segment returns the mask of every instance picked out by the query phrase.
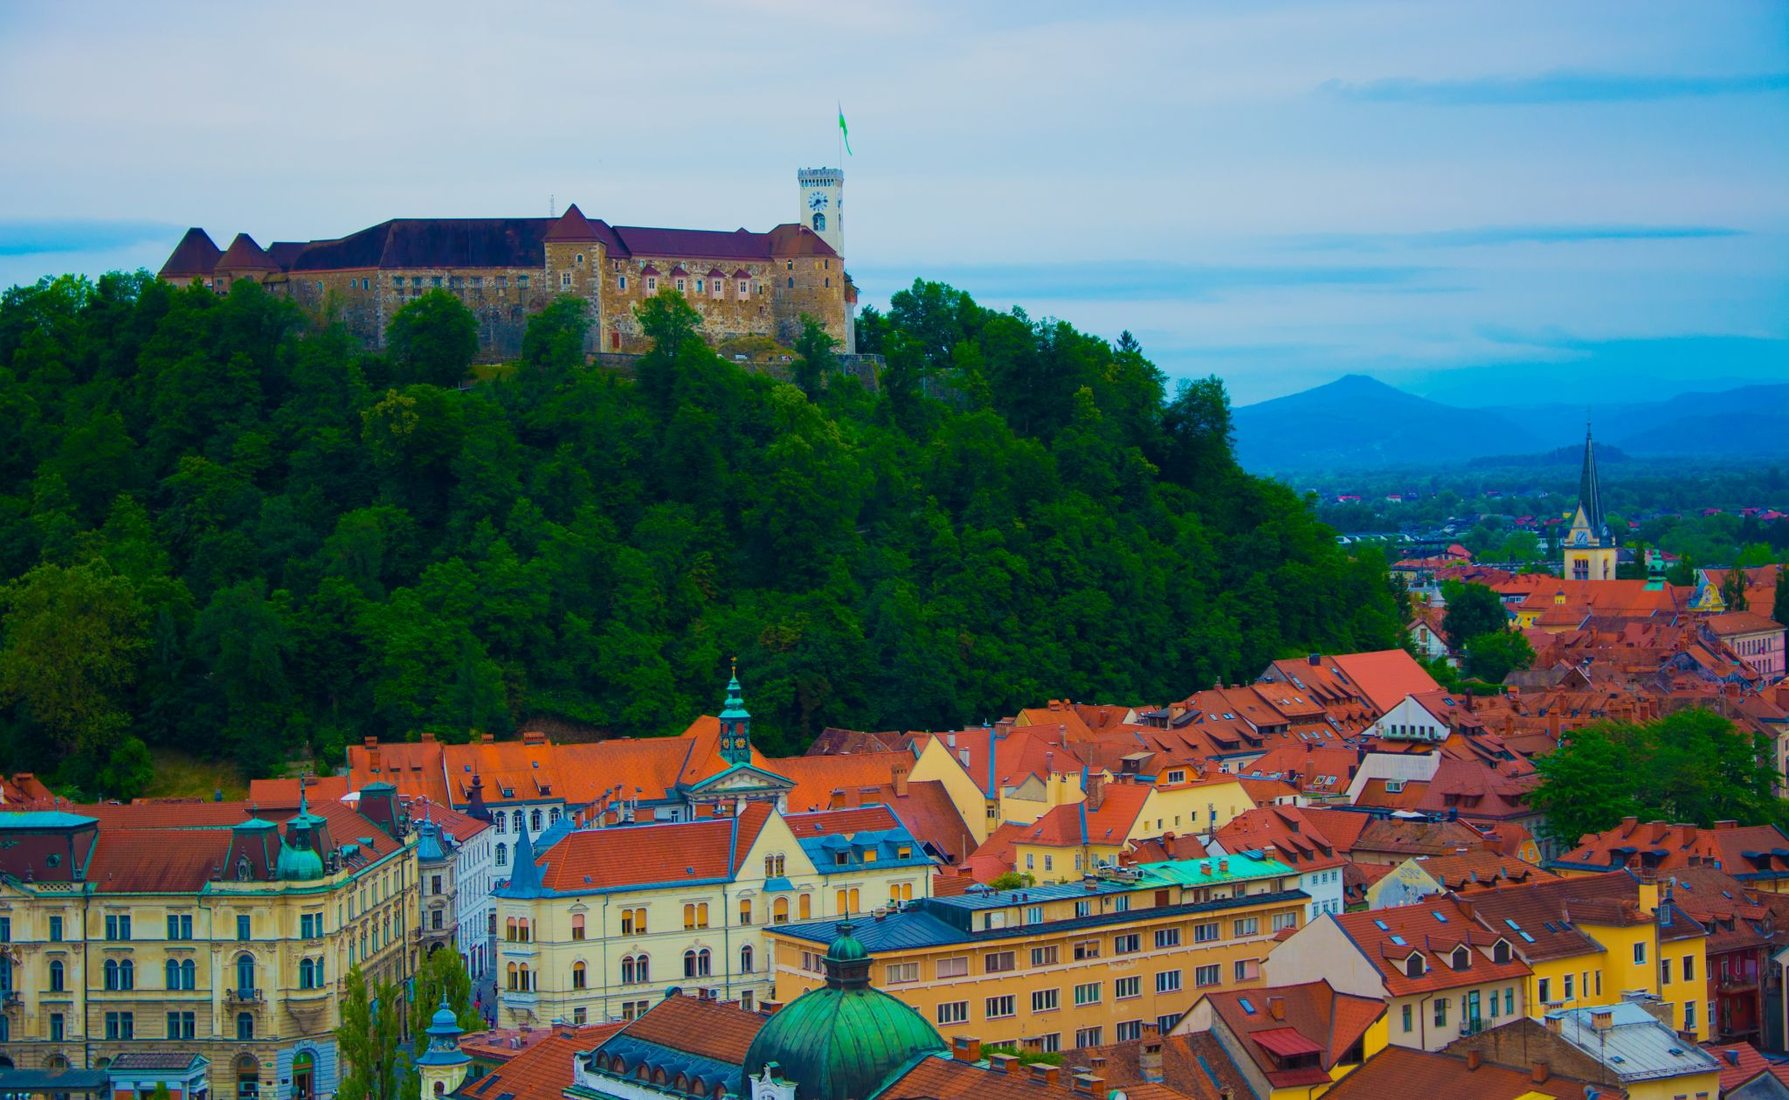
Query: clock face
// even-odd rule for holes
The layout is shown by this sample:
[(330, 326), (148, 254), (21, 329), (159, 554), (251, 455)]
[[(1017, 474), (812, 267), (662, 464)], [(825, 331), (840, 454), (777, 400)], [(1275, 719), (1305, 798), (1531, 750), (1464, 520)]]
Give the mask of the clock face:
[(1577, 536), (1576, 543), (1583, 544), (1588, 543), (1588, 532), (1584, 531), (1580, 531)]
[(824, 193), (820, 192), (816, 192), (809, 196), (808, 204), (811, 210), (818, 211), (825, 209), (828, 205), (829, 201), (828, 196)]

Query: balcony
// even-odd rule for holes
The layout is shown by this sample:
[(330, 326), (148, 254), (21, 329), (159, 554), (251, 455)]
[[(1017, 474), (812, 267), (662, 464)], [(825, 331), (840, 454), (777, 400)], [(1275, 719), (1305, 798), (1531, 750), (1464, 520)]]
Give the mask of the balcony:
[(243, 988), (231, 988), (225, 991), (225, 1003), (232, 1005), (260, 1005), (265, 1003), (264, 991), (258, 988), (251, 989)]
[(0, 1006), (7, 1010), (21, 1007), (23, 1003), (22, 993), (12, 989), (0, 990)]
[(1480, 1017), (1462, 1021), (1459, 1027), (1459, 1036), (1464, 1037), (1475, 1035), (1486, 1029), (1486, 1021)]

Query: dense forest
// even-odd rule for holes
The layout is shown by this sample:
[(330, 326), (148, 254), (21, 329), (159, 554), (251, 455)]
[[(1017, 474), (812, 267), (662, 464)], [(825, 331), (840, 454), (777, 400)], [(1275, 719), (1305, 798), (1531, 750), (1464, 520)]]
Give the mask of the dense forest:
[(694, 311), (668, 291), (640, 310), (655, 346), (630, 375), (585, 365), (581, 305), (565, 299), (532, 319), (519, 363), (474, 372), (474, 321), (450, 293), (425, 295), (395, 316), (381, 353), (245, 280), (223, 298), (138, 275), (56, 279), (6, 292), (0, 313), (0, 758), (86, 794), (131, 795), (147, 780), (151, 748), (167, 745), (264, 775), (307, 757), (333, 768), (345, 743), (367, 736), (459, 739), (539, 721), (618, 735), (664, 735), (717, 705), (734, 654), (765, 749), (798, 752), (822, 726), (941, 728), (992, 719), (1050, 697), (1156, 702), (1257, 673), (1267, 660), (1300, 651), (1396, 645), (1399, 621), (1381, 558), (1350, 558), (1289, 488), (1244, 474), (1231, 458), (1228, 398), (1216, 378), (1166, 391), (1165, 379), (1127, 335), (1115, 346), (1062, 323), (991, 311), (945, 285), (919, 282), (861, 320), (861, 347), (887, 357), (877, 386), (840, 371), (829, 339), (810, 323), (787, 381), (727, 363), (701, 339)]

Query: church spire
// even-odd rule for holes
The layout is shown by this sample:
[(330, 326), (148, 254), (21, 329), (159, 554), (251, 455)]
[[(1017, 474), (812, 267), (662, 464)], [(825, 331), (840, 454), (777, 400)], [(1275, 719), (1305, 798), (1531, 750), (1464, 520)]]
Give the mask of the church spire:
[(539, 869), (536, 865), (532, 845), (527, 830), (525, 827), (519, 829), (513, 853), (512, 866), (509, 882), (502, 896), (514, 898), (536, 897), (541, 896), (542, 886)]
[(719, 716), (720, 732), (720, 753), (729, 764), (749, 764), (751, 760), (750, 727), (750, 714), (744, 705), (741, 685), (737, 675), (737, 658), (733, 658), (732, 673), (728, 686), (725, 705)]
[(1587, 418), (1585, 445), (1579, 491), (1579, 503), (1586, 523), (1593, 535), (1599, 539), (1607, 536), (1605, 519), (1600, 499), (1600, 490), (1595, 461), (1595, 451), (1590, 423)]

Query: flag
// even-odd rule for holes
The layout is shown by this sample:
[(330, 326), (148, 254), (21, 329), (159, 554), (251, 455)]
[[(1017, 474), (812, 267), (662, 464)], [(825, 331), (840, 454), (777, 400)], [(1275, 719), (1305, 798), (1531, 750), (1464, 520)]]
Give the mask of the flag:
[(849, 144), (848, 129), (845, 117), (842, 111), (842, 105), (840, 105), (838, 112), (838, 123), (844, 148), (848, 155), (853, 155)]

